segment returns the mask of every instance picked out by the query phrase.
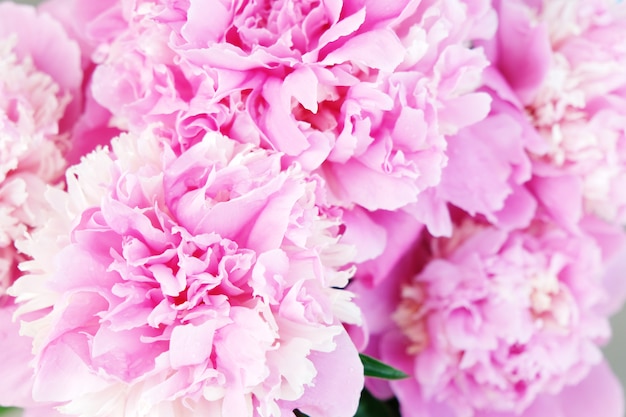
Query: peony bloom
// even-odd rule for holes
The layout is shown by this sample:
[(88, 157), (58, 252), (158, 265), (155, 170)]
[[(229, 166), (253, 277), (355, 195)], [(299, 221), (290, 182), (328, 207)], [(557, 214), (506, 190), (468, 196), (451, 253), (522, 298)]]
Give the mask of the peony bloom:
[(55, 0), (55, 10), (67, 7), (88, 20), (80, 25), (87, 31), (96, 66), (91, 83), (94, 99), (113, 114), (112, 123), (122, 130), (141, 130), (158, 122), (161, 135), (171, 140), (174, 150), (183, 151), (201, 139), (207, 131), (217, 130), (236, 140), (285, 153), (285, 164), (296, 161), (308, 172), (315, 172), (327, 181), (332, 202), (349, 208), (358, 205), (372, 211), (380, 209), (393, 210), (415, 202), (422, 191), (437, 184), (446, 163), (445, 137), (485, 117), (489, 108), (489, 96), (473, 92), (480, 83), (480, 73), (487, 63), (481, 48), (469, 48), (471, 40), (488, 38), (495, 30), (495, 15), (488, 1), (404, 1), (393, 7), (380, 7), (374, 2), (346, 1), (269, 1), (236, 3), (193, 0), (174, 2), (121, 1), (86, 7), (72, 0)]
[[(82, 76), (80, 71), (78, 47), (67, 36), (60, 25), (47, 15), (37, 13), (33, 7), (2, 3), (0, 7), (0, 297), (4, 294), (8, 285), (19, 275), (16, 266), (19, 257), (13, 245), (14, 240), (21, 237), (25, 232), (41, 225), (45, 219), (44, 213), (46, 204), (42, 196), (46, 185), (57, 183), (62, 176), (65, 165), (63, 153), (69, 146), (67, 132), (75, 115), (77, 101), (73, 101), (78, 92)], [(64, 66), (59, 66), (57, 61), (63, 61)]]
[(508, 100), (524, 112), (545, 141), (546, 149), (540, 153), (533, 153), (535, 178), (533, 186), (535, 192), (557, 221), (562, 221), (564, 214), (559, 207), (555, 207), (551, 197), (566, 188), (562, 195), (579, 196), (580, 201), (572, 201), (573, 207), (579, 207), (578, 214), (568, 213), (570, 226), (585, 213), (593, 213), (611, 221), (617, 220), (622, 222), (626, 221), (626, 196), (623, 185), (626, 175), (626, 118), (624, 97), (626, 92), (626, 48), (621, 40), (626, 33), (626, 3), (609, 0), (577, 1), (560, 0), (540, 1), (516, 1), (494, 1), (500, 20), (499, 30), (494, 39), (485, 45), (493, 65), (504, 77), (514, 93)]
[[(619, 417), (623, 411), (617, 381), (604, 366), (599, 345), (607, 341), (610, 331), (605, 305), (615, 295), (607, 293), (613, 279), (605, 274), (604, 264), (609, 261), (616, 247), (624, 247), (624, 237), (620, 229), (599, 233), (598, 222), (590, 219), (585, 222), (591, 234), (574, 236), (551, 224), (535, 221), (527, 229), (507, 232), (463, 215), (456, 216), (455, 233), (449, 238), (435, 238), (426, 233), (416, 242), (414, 248), (389, 271), (389, 277), (376, 287), (369, 288), (366, 281), (350, 287), (359, 295), (370, 337), (369, 351), (410, 374), (410, 379), (391, 382), (389, 386), (372, 384), (371, 388), (380, 396), (397, 395), (404, 416), (502, 417), (551, 415), (566, 416), (590, 415), (596, 412), (599, 403), (594, 401), (574, 414), (565, 414), (567, 399), (580, 383), (592, 391), (594, 385), (586, 382), (586, 378), (592, 378), (609, 390), (611, 399), (599, 415)], [(382, 300), (374, 313), (369, 313), (366, 307), (373, 300), (372, 296)]]
[(27, 365), (32, 358), (30, 338), (19, 336), (19, 324), (12, 321), (12, 315), (16, 309), (13, 300), (6, 293), (7, 287), (22, 275), (16, 265), (26, 257), (15, 248), (15, 241), (22, 238), (25, 233), (35, 231), (45, 223), (48, 206), (43, 196), (46, 186), (60, 184), (66, 164), (64, 155), (70, 145), (68, 133), (79, 112), (81, 73), (78, 46), (68, 38), (60, 24), (47, 15), (36, 11), (33, 7), (2, 2), (0, 6), (0, 361), (3, 365), (0, 381), (0, 406), (32, 407), (32, 371)]
[(68, 170), (68, 192), (51, 189), (47, 196), (54, 210), (46, 227), (19, 245), (33, 259), (22, 266), (28, 272), (9, 290), (18, 300), (23, 332), (34, 339), (34, 399), (58, 403), (60, 413), (82, 416), (190, 416), (200, 414), (222, 416), (283, 416), (297, 408), (314, 416), (353, 416), (363, 383), (362, 368), (355, 348), (341, 323), (358, 323), (361, 317), (345, 287), (353, 271), (348, 265), (354, 255), (350, 246), (339, 244), (339, 214), (325, 206), (321, 180), (307, 176), (295, 165), (281, 171), (281, 155), (238, 143), (216, 133), (207, 134), (204, 139), (177, 156), (166, 142), (149, 130), (138, 137), (129, 133), (114, 140), (111, 152), (104, 149), (88, 155), (82, 163)]
[[(472, 92), (479, 84), (481, 70), (487, 65), (481, 50), (467, 48), (467, 42), (474, 37), (483, 37), (496, 28), (488, 1), (468, 5), (456, 0), (446, 7), (438, 1), (424, 3), (407, 1), (383, 9), (373, 2), (339, 1), (330, 0), (323, 2), (264, 2), (225, 6), (217, 3), (200, 18), (198, 11), (202, 2), (192, 1), (187, 20), (172, 46), (193, 71), (215, 81), (216, 96), (203, 101), (219, 101), (225, 112), (235, 117), (225, 127), (234, 129), (230, 136), (257, 137), (260, 145), (284, 152), (291, 160), (299, 161), (307, 170), (317, 172), (326, 179), (334, 203), (347, 207), (360, 206), (370, 211), (398, 209), (416, 201), (420, 192), (437, 184), (446, 161), (444, 136), (483, 118), (488, 110), (488, 96)], [(202, 23), (207, 15), (216, 24), (209, 28)], [(475, 29), (484, 24), (482, 32)]]

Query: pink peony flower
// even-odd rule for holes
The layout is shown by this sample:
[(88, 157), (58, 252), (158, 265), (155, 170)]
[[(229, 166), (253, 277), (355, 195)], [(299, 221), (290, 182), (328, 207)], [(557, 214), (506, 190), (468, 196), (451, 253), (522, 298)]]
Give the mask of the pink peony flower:
[(626, 75), (623, 70), (626, 60), (626, 49), (621, 41), (626, 33), (626, 4), (610, 0), (578, 1), (495, 1), (501, 23), (496, 37), (485, 46), (494, 65), (503, 75), (515, 93), (510, 102), (527, 112), (528, 117), (544, 139), (548, 149), (541, 153), (534, 154), (535, 192), (557, 221), (564, 217), (561, 209), (549, 198), (559, 189), (569, 189), (562, 194), (580, 195), (578, 215), (568, 214), (575, 222), (585, 213), (593, 213), (609, 220), (626, 221), (626, 194), (622, 185), (626, 177), (626, 124), (624, 96), (626, 89)]
[[(203, 102), (227, 99), (227, 112), (237, 118), (225, 125), (236, 129), (230, 136), (258, 137), (259, 144), (283, 152), (308, 170), (320, 173), (327, 181), (334, 203), (348, 207), (358, 205), (370, 210), (395, 210), (415, 201), (421, 191), (437, 184), (446, 161), (444, 136), (483, 118), (488, 110), (488, 96), (471, 92), (479, 85), (480, 73), (486, 63), (480, 49), (470, 50), (466, 44), (472, 36), (484, 36), (496, 27), (488, 1), (469, 5), (456, 1), (446, 7), (439, 1), (424, 3), (406, 1), (389, 8), (380, 8), (373, 2), (278, 2), (268, 2), (226, 7), (217, 4), (205, 12), (215, 24), (209, 28), (203, 24), (205, 14), (190, 12), (199, 10), (201, 2), (191, 2), (187, 21), (174, 41), (174, 49), (195, 71), (214, 81), (216, 98), (207, 97)], [(485, 25), (482, 34), (475, 30), (480, 23)], [(257, 134), (248, 134), (256, 127)]]
[[(3, 3), (2, 10), (0, 32), (0, 38), (5, 39), (15, 37), (13, 52), (17, 58), (17, 62), (30, 66), (51, 79), (56, 86), (51, 87), (60, 102), (58, 108), (50, 107), (38, 114), (35, 121), (38, 128), (51, 129), (46, 133), (57, 132), (63, 134), (67, 133), (72, 127), (81, 110), (81, 85), (83, 78), (80, 63), (80, 51), (77, 44), (69, 37), (60, 23), (45, 12), (40, 12), (32, 6), (9, 3)], [(36, 97), (41, 100), (46, 97)]]
[(393, 210), (414, 202), (421, 191), (438, 184), (446, 158), (444, 137), (485, 117), (490, 104), (487, 94), (472, 92), (479, 84), (481, 70), (487, 65), (481, 48), (468, 48), (471, 39), (486, 38), (495, 30), (495, 15), (488, 2), (405, 1), (391, 8), (381, 8), (374, 2), (303, 1), (293, 2), (274, 1), (233, 3), (193, 1), (169, 2), (109, 2), (105, 6), (81, 7), (73, 0), (56, 0), (57, 9), (64, 5), (89, 20), (80, 27), (86, 27), (97, 64), (91, 84), (95, 100), (113, 113), (112, 123), (121, 130), (141, 130), (152, 124), (160, 125), (160, 135), (172, 140), (172, 147), (179, 153), (201, 139), (207, 131), (218, 130), (235, 140), (286, 153), (285, 164), (296, 161), (308, 172), (316, 172), (328, 182), (332, 201), (348, 208), (356, 204), (371, 211), (380, 209)]
[[(372, 383), (371, 389), (380, 396), (397, 395), (404, 416), (506, 417), (511, 416), (570, 415), (547, 412), (567, 408), (564, 400), (579, 383), (592, 390), (585, 378), (595, 378), (597, 366), (604, 367), (599, 345), (607, 341), (610, 331), (605, 304), (612, 305), (615, 294), (608, 293), (613, 278), (605, 274), (604, 266), (625, 242), (622, 231), (613, 227), (611, 234), (589, 222), (590, 235), (572, 236), (556, 226), (536, 221), (528, 229), (508, 232), (463, 216), (461, 221), (457, 216), (456, 228), (451, 238), (435, 238), (425, 233), (413, 248), (389, 270), (389, 276), (376, 287), (369, 286), (366, 281), (356, 282), (351, 288), (358, 294), (370, 335), (368, 351), (411, 375), (410, 379), (391, 382), (388, 386)], [(619, 417), (623, 411), (623, 402), (612, 400), (601, 415)], [(617, 381), (603, 369), (604, 381), (615, 394)], [(374, 314), (369, 312), (368, 307), (375, 296), (379, 304)], [(599, 403), (594, 402), (585, 408), (587, 414), (596, 412)]]
[[(76, 101), (72, 100), (77, 93), (82, 77), (79, 66), (77, 46), (68, 39), (61, 26), (46, 14), (38, 14), (33, 7), (3, 2), (0, 6), (0, 248), (0, 297), (4, 294), (7, 287), (19, 275), (16, 265), (20, 257), (13, 246), (14, 240), (20, 238), (25, 232), (41, 225), (45, 220), (45, 201), (42, 196), (46, 185), (58, 183), (66, 163), (62, 155), (68, 145), (67, 131), (76, 111)], [(58, 61), (63, 61), (63, 66), (58, 66)]]
[(33, 260), (22, 264), (27, 273), (9, 290), (18, 300), (23, 332), (33, 339), (35, 356), (33, 397), (38, 401), (56, 401), (62, 414), (86, 416), (151, 416), (162, 415), (281, 416), (297, 408), (314, 416), (353, 416), (363, 383), (362, 368), (355, 348), (341, 323), (359, 323), (360, 315), (345, 287), (354, 270), (348, 266), (353, 256), (351, 247), (338, 243), (340, 225), (336, 212), (326, 207), (320, 178), (308, 177), (295, 165), (281, 171), (281, 156), (212, 133), (180, 155), (176, 155), (166, 142), (148, 130), (139, 137), (129, 134), (114, 140), (111, 153), (105, 149), (88, 155), (82, 163), (68, 170), (68, 192), (51, 189), (48, 197), (55, 211), (46, 227), (19, 245)]

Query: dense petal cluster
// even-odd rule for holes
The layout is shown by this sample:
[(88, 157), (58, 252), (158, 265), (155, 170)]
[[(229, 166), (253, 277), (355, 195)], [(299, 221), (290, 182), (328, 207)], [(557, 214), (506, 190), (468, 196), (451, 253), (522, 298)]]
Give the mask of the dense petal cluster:
[[(44, 213), (45, 203), (42, 197), (46, 184), (54, 184), (62, 177), (66, 163), (62, 153), (67, 147), (68, 138), (64, 133), (64, 118), (71, 117), (69, 106), (72, 100), (75, 87), (80, 84), (81, 76), (78, 65), (78, 47), (70, 41), (60, 25), (47, 16), (37, 14), (34, 9), (4, 2), (0, 7), (0, 295), (4, 294), (7, 287), (18, 275), (16, 263), (19, 259), (14, 247), (14, 241), (28, 231), (42, 224), (45, 219)], [(27, 32), (23, 25), (39, 26), (42, 36), (49, 36), (52, 42), (58, 42), (53, 51), (47, 51), (43, 42)], [(50, 56), (67, 60), (68, 66), (66, 72), (49, 61)]]
[[(492, 51), (491, 61), (512, 88), (510, 102), (526, 113), (537, 131), (545, 141), (546, 150), (533, 154), (536, 174), (549, 179), (568, 177), (576, 186), (570, 188), (572, 193), (580, 192), (584, 211), (597, 214), (607, 219), (624, 222), (626, 199), (622, 184), (626, 176), (624, 94), (626, 90), (626, 77), (623, 68), (626, 63), (626, 49), (621, 41), (626, 30), (626, 3), (600, 0), (590, 2), (561, 0), (537, 2), (513, 1), (496, 2), (501, 22), (497, 35), (486, 48)], [(497, 51), (509, 51), (524, 42), (530, 43), (529, 53), (505, 54)], [(523, 62), (533, 62), (530, 67)]]
[[(138, 138), (128, 134), (114, 141), (112, 152), (102, 149), (68, 171), (68, 193), (59, 191), (49, 194), (59, 217), (20, 246), (32, 259), (23, 266), (29, 272), (11, 288), (21, 305), (19, 313), (39, 316), (22, 327), (35, 341), (35, 399), (62, 403), (60, 410), (71, 415), (89, 416), (128, 415), (197, 415), (199, 409), (212, 415), (279, 416), (296, 408), (315, 411), (319, 415), (353, 415), (362, 382), (360, 363), (341, 321), (357, 324), (361, 320), (348, 292), (342, 290), (353, 272), (348, 266), (352, 256), (351, 247), (338, 244), (338, 222), (332, 211), (324, 209), (319, 180), (307, 179), (296, 166), (281, 171), (280, 155), (237, 143), (218, 134), (211, 134), (179, 156), (149, 132)], [(323, 389), (334, 381), (316, 371), (316, 363), (330, 354), (337, 367), (345, 371), (343, 401), (319, 410), (320, 402), (307, 400), (308, 388)], [(56, 241), (55, 250), (46, 245)]]
[(70, 145), (69, 131), (73, 120), (77, 117), (82, 76), (79, 59), (80, 53), (78, 46), (69, 39), (61, 25), (49, 16), (38, 12), (32, 7), (3, 2), (0, 6), (0, 361), (3, 365), (0, 387), (0, 404), (40, 409), (31, 398), (32, 372), (27, 365), (32, 358), (30, 338), (19, 335), (19, 324), (11, 319), (17, 307), (5, 291), (21, 274), (17, 264), (26, 257), (16, 249), (15, 242), (29, 232), (35, 231), (45, 223), (48, 205), (43, 196), (47, 186), (59, 186), (66, 166), (65, 154)]
[(504, 232), (478, 226), (470, 222), (459, 226), (455, 234), (464, 235), (464, 242), (454, 235), (451, 240), (459, 246), (439, 248), (433, 260), (402, 289), (401, 300), (393, 317), (408, 339), (407, 353), (416, 354), (416, 377), (422, 388), (425, 397), (448, 403), (463, 411), (458, 415), (470, 415), (472, 410), (522, 411), (542, 392), (557, 392), (566, 384), (576, 383), (601, 356), (596, 343), (605, 340), (609, 334), (608, 319), (594, 310), (605, 300), (601, 283), (601, 255), (597, 246), (587, 239), (573, 239), (561, 231), (535, 224), (529, 230), (508, 235)]
[[(402, 404), (403, 416), (436, 416), (440, 413), (458, 416), (481, 416), (496, 412), (507, 416), (522, 413), (539, 398), (560, 393), (564, 387), (578, 384), (602, 359), (599, 346), (611, 336), (605, 307), (614, 295), (609, 294), (611, 284), (603, 266), (614, 254), (606, 249), (606, 243), (615, 239), (623, 241), (623, 236), (617, 228), (598, 235), (596, 226), (588, 225), (594, 232), (587, 235), (573, 236), (554, 225), (536, 222), (526, 229), (507, 232), (466, 216), (455, 224), (455, 231), (451, 238), (437, 238), (425, 233), (392, 271), (376, 292), (383, 305), (374, 312), (363, 311), (370, 325), (371, 349), (386, 361), (412, 375), (411, 379), (391, 383), (391, 388)], [(362, 297), (361, 304), (366, 307), (373, 296), (367, 286), (355, 285), (354, 290)], [(381, 311), (387, 311), (385, 320), (380, 318)]]
[[(236, 140), (283, 152), (292, 160), (326, 178), (335, 203), (347, 207), (357, 204), (370, 210), (393, 210), (415, 202), (420, 192), (438, 184), (446, 158), (446, 136), (485, 117), (488, 111), (489, 96), (472, 92), (480, 84), (480, 73), (487, 63), (481, 48), (469, 48), (470, 40), (488, 38), (495, 30), (495, 14), (486, 0), (469, 5), (461, 1), (402, 2), (389, 9), (365, 2), (315, 1), (209, 2), (195, 0), (176, 2), (132, 2), (113, 3), (90, 11), (89, 30), (95, 40), (94, 98), (115, 115), (113, 122), (121, 129), (142, 129), (153, 123), (161, 123), (162, 135), (171, 138), (174, 148), (186, 149), (210, 130), (218, 130)], [(69, 5), (68, 1), (56, 0), (57, 8)], [(377, 184), (365, 194), (365, 184)]]

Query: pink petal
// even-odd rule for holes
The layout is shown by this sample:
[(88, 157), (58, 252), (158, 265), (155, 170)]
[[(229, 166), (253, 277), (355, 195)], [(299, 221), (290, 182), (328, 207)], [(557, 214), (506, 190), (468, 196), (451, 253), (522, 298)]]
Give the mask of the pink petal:
[(404, 60), (405, 49), (393, 31), (380, 29), (366, 32), (349, 39), (344, 45), (328, 54), (321, 63), (325, 65), (331, 65), (351, 61), (373, 68), (380, 69), (386, 72), (391, 72)]
[(336, 349), (331, 353), (313, 351), (309, 357), (314, 364), (318, 372), (314, 380), (314, 385), (306, 389), (304, 395), (296, 401), (291, 403), (285, 402), (285, 405), (289, 404), (307, 414), (316, 417), (353, 417), (357, 409), (361, 391), (364, 383), (363, 368), (356, 349), (346, 332), (341, 332), (334, 340), (337, 345)]

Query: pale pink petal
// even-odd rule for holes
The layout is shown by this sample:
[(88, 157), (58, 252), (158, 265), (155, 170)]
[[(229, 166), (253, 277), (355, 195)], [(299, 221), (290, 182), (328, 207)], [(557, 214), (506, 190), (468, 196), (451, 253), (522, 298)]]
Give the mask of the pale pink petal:
[(588, 376), (580, 383), (572, 387), (565, 388), (562, 393), (558, 396), (561, 407), (563, 411), (563, 416), (570, 417), (583, 417), (595, 414), (610, 417), (619, 417), (624, 415), (624, 393), (620, 382), (611, 370), (609, 366), (606, 362), (602, 362), (591, 370)]
[(363, 367), (358, 357), (356, 349), (345, 332), (335, 338), (336, 348), (332, 354), (320, 352), (311, 355), (311, 360), (317, 370), (317, 374), (314, 379), (312, 388), (308, 389), (303, 397), (291, 404), (308, 415), (324, 417), (353, 417), (358, 407), (358, 400), (363, 384)]
[(34, 358), (31, 352), (31, 339), (19, 335), (19, 323), (13, 320), (13, 314), (16, 308), (7, 296), (0, 298), (4, 305), (0, 306), (0, 360), (4, 363), (0, 379), (0, 405), (15, 407), (28, 407), (35, 404), (32, 395), (33, 373), (31, 362)]

